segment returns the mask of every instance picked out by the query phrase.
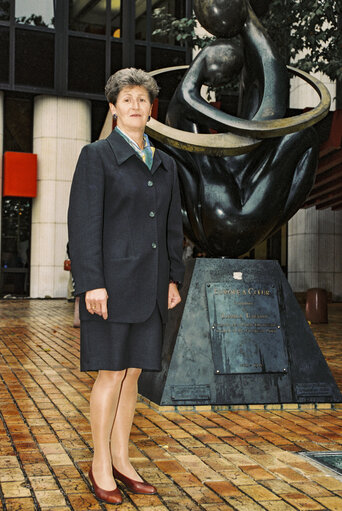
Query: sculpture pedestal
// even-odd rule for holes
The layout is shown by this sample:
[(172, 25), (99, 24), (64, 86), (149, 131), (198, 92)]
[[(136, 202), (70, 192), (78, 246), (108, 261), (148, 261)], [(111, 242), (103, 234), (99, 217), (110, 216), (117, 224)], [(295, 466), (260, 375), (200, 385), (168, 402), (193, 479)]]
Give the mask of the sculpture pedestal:
[(158, 372), (143, 372), (139, 381), (139, 393), (159, 405), (218, 405), (243, 404), (341, 402), (342, 396), (337, 386), (304, 316), (278, 263), (274, 261), (217, 259), (197, 259), (188, 262), (184, 283), (181, 291), (182, 303), (170, 313), (165, 335), (162, 358), (162, 370)]

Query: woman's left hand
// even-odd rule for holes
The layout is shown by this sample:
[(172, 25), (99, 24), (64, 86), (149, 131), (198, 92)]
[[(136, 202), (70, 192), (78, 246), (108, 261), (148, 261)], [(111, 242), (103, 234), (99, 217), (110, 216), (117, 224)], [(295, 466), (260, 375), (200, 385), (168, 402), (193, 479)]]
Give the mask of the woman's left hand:
[(181, 298), (178, 289), (177, 284), (173, 283), (169, 283), (168, 298), (168, 309), (170, 309), (174, 308), (177, 304), (181, 302)]

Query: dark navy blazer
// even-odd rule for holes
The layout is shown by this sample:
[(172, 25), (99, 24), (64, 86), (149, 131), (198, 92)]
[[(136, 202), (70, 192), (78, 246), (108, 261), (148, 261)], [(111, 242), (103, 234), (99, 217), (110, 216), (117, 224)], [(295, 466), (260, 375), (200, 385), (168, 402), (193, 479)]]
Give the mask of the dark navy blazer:
[[(75, 293), (79, 295), (93, 289), (106, 288), (108, 295), (108, 321), (136, 323), (145, 321), (152, 313), (157, 301), (164, 323), (167, 318), (167, 304), (169, 280), (182, 281), (184, 272), (182, 257), (183, 238), (180, 195), (175, 161), (163, 151), (156, 149), (151, 171), (121, 135), (113, 131), (108, 138), (86, 145), (81, 152), (72, 182), (68, 214), (69, 244), (72, 271), (75, 282)], [(100, 316), (90, 314), (81, 306), (81, 320), (103, 320)]]

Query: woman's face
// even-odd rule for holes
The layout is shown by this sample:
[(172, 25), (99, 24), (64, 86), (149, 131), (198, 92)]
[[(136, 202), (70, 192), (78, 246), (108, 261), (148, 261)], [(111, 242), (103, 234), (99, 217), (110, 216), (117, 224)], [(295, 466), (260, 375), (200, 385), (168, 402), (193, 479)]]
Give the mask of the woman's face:
[(117, 115), (117, 126), (124, 131), (131, 131), (144, 130), (149, 116), (151, 115), (152, 106), (150, 102), (149, 94), (145, 88), (141, 86), (125, 86), (120, 92), (117, 98), (116, 105), (110, 104), (111, 113)]

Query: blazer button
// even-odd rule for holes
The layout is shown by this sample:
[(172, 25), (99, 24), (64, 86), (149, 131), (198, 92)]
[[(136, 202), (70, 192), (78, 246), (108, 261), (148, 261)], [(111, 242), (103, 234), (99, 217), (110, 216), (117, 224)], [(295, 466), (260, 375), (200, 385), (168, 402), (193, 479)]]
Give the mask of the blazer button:
[(151, 245), (153, 249), (156, 249), (157, 248), (157, 244), (154, 242), (153, 241)]
[(154, 211), (150, 211), (149, 216), (152, 218), (156, 217), (155, 216), (155, 212)]
[(152, 182), (154, 181), (149, 180), (147, 183), (148, 187), (152, 187), (154, 183)]

